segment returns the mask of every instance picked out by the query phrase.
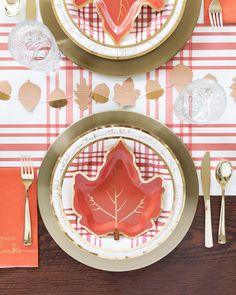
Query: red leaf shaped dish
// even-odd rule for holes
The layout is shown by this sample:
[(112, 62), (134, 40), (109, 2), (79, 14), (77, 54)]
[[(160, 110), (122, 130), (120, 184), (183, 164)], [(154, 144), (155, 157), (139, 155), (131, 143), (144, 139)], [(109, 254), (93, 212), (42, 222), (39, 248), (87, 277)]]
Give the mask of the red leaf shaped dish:
[(98, 236), (112, 234), (114, 235), (114, 239), (118, 240), (120, 234), (133, 238), (138, 236), (153, 228), (155, 219), (161, 214), (161, 200), (163, 192), (163, 177), (157, 176), (147, 181), (142, 180), (139, 170), (135, 163), (135, 156), (125, 145), (121, 138), (115, 147), (106, 154), (103, 165), (102, 165), (95, 178), (89, 178), (80, 172), (76, 173), (74, 177), (74, 194), (72, 204), (75, 212), (79, 217), (78, 222), (89, 231)]
[[(122, 40), (132, 29), (134, 20), (139, 14), (141, 9), (144, 4), (151, 6), (154, 9), (158, 11), (162, 10), (164, 7), (164, 0), (103, 0), (97, 0), (96, 2), (97, 10), (101, 18), (102, 18), (104, 30), (109, 34), (116, 44), (119, 44)], [(89, 2), (93, 2), (96, 0), (74, 0), (74, 5), (79, 9), (86, 5)]]

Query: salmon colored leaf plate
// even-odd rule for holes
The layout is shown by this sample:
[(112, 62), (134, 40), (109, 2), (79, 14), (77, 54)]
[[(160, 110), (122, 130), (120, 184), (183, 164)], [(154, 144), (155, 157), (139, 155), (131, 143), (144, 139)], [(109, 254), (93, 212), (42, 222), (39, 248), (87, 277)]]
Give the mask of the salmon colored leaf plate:
[(51, 0), (54, 12), (61, 27), (71, 40), (80, 47), (89, 52), (95, 55), (111, 59), (128, 59), (143, 55), (149, 52), (163, 43), (174, 31), (178, 25), (182, 17), (185, 8), (186, 0), (112, 0), (55, 0)]
[(74, 191), (73, 206), (75, 213), (79, 216), (78, 221), (80, 225), (97, 236), (106, 235), (112, 233), (115, 240), (119, 240), (120, 234), (133, 238), (145, 233), (145, 232), (154, 228), (154, 220), (161, 214), (161, 207), (163, 190), (163, 178), (157, 175), (147, 181), (142, 179), (138, 168), (135, 163), (135, 156), (124, 143), (121, 138), (116, 145), (106, 154), (103, 164), (99, 170), (96, 177), (90, 178), (80, 172), (76, 173), (74, 177)]
[[(119, 44), (124, 37), (132, 30), (133, 24), (134, 21), (140, 12), (141, 9), (144, 4), (148, 5), (154, 9), (154, 10), (159, 11), (164, 8), (164, 0), (120, 0), (116, 1), (104, 0), (98, 0), (96, 6), (97, 4), (97, 10), (101, 18), (103, 23), (104, 31), (107, 31), (116, 44)], [(74, 0), (75, 6), (79, 9), (83, 7), (84, 5), (88, 3), (88, 0)], [(89, 2), (95, 2), (94, 0)]]

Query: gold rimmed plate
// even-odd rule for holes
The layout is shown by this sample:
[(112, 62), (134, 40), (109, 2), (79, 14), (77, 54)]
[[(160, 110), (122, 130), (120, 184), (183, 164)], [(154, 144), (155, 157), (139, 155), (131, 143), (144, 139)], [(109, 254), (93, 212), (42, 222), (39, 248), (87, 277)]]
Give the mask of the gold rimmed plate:
[[(196, 173), (193, 163), (186, 149), (179, 139), (166, 127), (156, 121), (145, 116), (134, 113), (118, 111), (116, 112), (107, 112), (94, 115), (84, 119), (68, 128), (56, 141), (49, 150), (42, 165), (40, 170), (38, 187), (39, 197), (39, 206), (42, 217), (47, 228), (54, 239), (67, 253), (79, 261), (90, 266), (104, 270), (115, 271), (126, 271), (143, 267), (155, 262), (165, 256), (178, 245), (188, 230), (193, 218), (196, 209), (198, 193), (198, 185)], [(100, 129), (104, 126), (112, 126), (114, 128), (120, 126), (128, 126), (138, 130), (143, 130), (157, 141), (161, 142), (171, 150), (171, 154), (176, 158), (176, 162), (180, 165), (186, 185), (186, 199), (180, 215), (180, 219), (171, 233), (159, 246), (141, 255), (134, 256), (132, 259), (118, 259), (114, 264), (114, 260), (105, 258), (101, 255), (94, 255), (84, 250), (84, 248), (71, 241), (60, 226), (51, 206), (50, 193), (50, 185), (52, 185), (52, 179), (51, 175), (55, 172), (59, 159), (65, 156), (66, 159), (68, 149), (80, 138), (85, 138), (86, 134), (90, 134), (91, 130)], [(62, 168), (65, 163), (61, 162)]]
[[(111, 17), (115, 12), (119, 11), (119, 5), (126, 5), (118, 1), (111, 5), (110, 2), (101, 1), (95, 4), (95, 2), (86, 3), (80, 8), (76, 8), (73, 0), (51, 0), (54, 13), (60, 26), (65, 33), (73, 42), (84, 50), (94, 55), (110, 59), (128, 59), (144, 55), (161, 45), (175, 30), (181, 19), (185, 8), (186, 0), (166, 0), (164, 6), (162, 1), (156, 4), (156, 10), (151, 4), (147, 6), (148, 2), (140, 3), (138, 7), (134, 2), (130, 12), (134, 6), (138, 9), (136, 17), (133, 21), (132, 30), (126, 32), (125, 27), (129, 28), (127, 19), (129, 15), (128, 11), (123, 23), (120, 24), (120, 28), (116, 26), (114, 32), (114, 23)], [(124, 37), (118, 42), (115, 37), (120, 38), (120, 32), (122, 27), (124, 30)], [(111, 21), (110, 26), (106, 27), (104, 25)], [(105, 22), (104, 17), (106, 14), (108, 22)], [(99, 6), (105, 14), (102, 16)]]
[[(59, 158), (52, 175), (51, 188), (51, 202), (54, 213), (63, 232), (77, 245), (91, 254), (108, 259), (128, 259), (142, 255), (151, 251), (155, 248), (159, 247), (171, 233), (174, 229), (180, 218), (185, 201), (185, 183), (182, 171), (177, 161), (166, 146), (161, 141), (154, 138), (142, 130), (135, 129), (131, 126), (107, 126), (102, 128), (97, 128), (84, 135), (78, 137)], [(114, 235), (105, 236), (95, 235), (87, 225), (81, 225), (80, 221), (82, 216), (74, 210), (73, 193), (73, 175), (79, 173), (87, 178), (94, 179), (101, 168), (105, 158), (105, 154), (109, 152), (121, 137), (125, 144), (134, 155), (135, 165), (140, 174), (140, 176), (146, 183), (159, 176), (163, 179), (164, 185), (164, 189), (161, 200), (161, 214), (152, 221), (152, 227), (146, 232), (142, 232), (140, 236), (131, 238), (127, 234), (122, 236), (119, 242), (114, 241)], [(106, 197), (104, 200), (99, 202), (103, 209), (111, 204)], [(112, 185), (116, 187), (116, 191), (120, 189), (123, 182), (119, 182)], [(90, 203), (95, 205), (94, 194)], [(117, 222), (121, 219), (117, 216)], [(129, 199), (129, 209), (131, 204)]]
[(197, 21), (201, 5), (201, 0), (189, 0), (187, 1), (185, 10), (180, 22), (173, 34), (162, 44), (157, 48), (141, 57), (139, 57), (127, 60), (111, 60), (96, 56), (89, 53), (77, 46), (63, 31), (57, 21), (52, 9), (51, 0), (41, 0), (40, 3), (42, 17), (45, 24), (49, 27), (56, 39), (60, 49), (70, 60), (84, 68), (97, 72), (110, 75), (124, 76), (137, 74), (149, 71), (162, 65), (175, 55), (184, 45), (191, 35)]

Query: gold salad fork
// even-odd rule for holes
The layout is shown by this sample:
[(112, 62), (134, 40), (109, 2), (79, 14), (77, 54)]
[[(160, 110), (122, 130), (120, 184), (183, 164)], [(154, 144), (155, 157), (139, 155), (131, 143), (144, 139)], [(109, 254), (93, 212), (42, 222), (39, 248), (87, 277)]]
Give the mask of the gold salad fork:
[(32, 242), (31, 225), (30, 211), (29, 204), (29, 189), (34, 179), (34, 171), (32, 162), (30, 156), (26, 155), (22, 155), (21, 158), (21, 176), (23, 183), (25, 187), (25, 209), (24, 228), (24, 232), (23, 241), (24, 245), (31, 245)]
[(209, 15), (211, 26), (214, 28), (222, 28), (223, 26), (222, 9), (221, 5), (219, 0), (212, 0), (212, 1), (209, 7)]

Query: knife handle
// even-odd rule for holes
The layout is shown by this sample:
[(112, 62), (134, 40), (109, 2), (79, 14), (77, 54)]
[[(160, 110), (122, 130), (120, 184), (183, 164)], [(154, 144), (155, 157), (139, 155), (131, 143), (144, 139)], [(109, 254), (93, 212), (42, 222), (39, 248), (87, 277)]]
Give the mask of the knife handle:
[(35, 20), (36, 18), (36, 0), (26, 0), (26, 19), (29, 20)]
[(211, 211), (210, 200), (208, 200), (205, 205), (205, 247), (209, 248), (213, 247), (212, 229), (211, 215)]
[(222, 199), (221, 204), (220, 219), (219, 223), (218, 238), (218, 243), (223, 244), (227, 243), (226, 242), (226, 236), (225, 219), (225, 191), (223, 188), (222, 193)]

